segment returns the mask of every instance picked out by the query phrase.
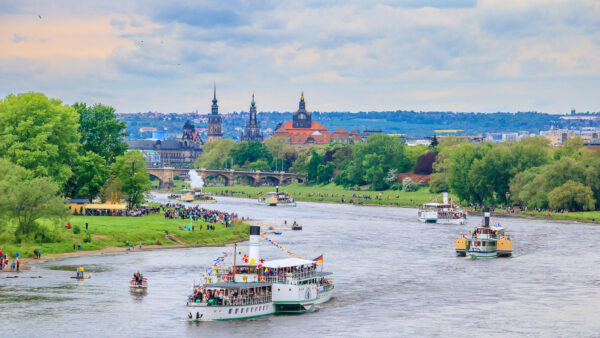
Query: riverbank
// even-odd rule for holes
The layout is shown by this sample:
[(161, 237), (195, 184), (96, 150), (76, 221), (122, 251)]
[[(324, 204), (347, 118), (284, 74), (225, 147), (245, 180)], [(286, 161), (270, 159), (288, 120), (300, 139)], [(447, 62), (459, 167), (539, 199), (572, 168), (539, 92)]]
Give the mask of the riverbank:
[[(31, 241), (16, 244), (13, 235), (15, 226), (7, 226), (0, 237), (0, 247), (4, 253), (9, 255), (11, 262), (18, 251), (22, 262), (27, 258), (33, 257), (33, 252), (36, 248), (42, 252), (42, 259), (56, 255), (77, 255), (90, 253), (117, 252), (127, 250), (127, 242), (138, 250), (141, 242), (142, 249), (154, 249), (172, 247), (214, 246), (248, 239), (249, 225), (239, 221), (234, 223), (232, 227), (226, 228), (222, 223), (209, 223), (215, 226), (215, 230), (206, 230), (207, 222), (193, 221), (194, 231), (180, 230), (192, 224), (190, 220), (174, 219), (165, 219), (164, 214), (151, 214), (141, 217), (101, 216), (70, 216), (71, 229), (66, 229), (66, 223), (61, 225), (43, 224), (46, 228), (44, 234), (48, 242), (42, 243)], [(86, 232), (86, 222), (89, 226)]]
[(562, 213), (542, 211), (543, 212), (527, 211), (523, 211), (516, 214), (519, 216), (523, 216), (540, 219), (544, 219), (561, 220), (582, 222), (600, 224), (600, 211), (573, 212), (568, 212)]
[[(422, 188), (415, 192), (395, 191), (390, 190), (386, 191), (367, 191), (349, 190), (335, 184), (321, 185), (307, 185), (300, 183), (280, 187), (280, 191), (285, 191), (293, 195), (294, 199), (298, 201), (339, 203), (347, 204), (413, 207), (418, 207), (436, 198), (441, 198), (439, 194), (430, 193), (428, 188)], [(261, 187), (255, 187), (243, 185), (228, 186), (230, 187), (220, 186), (221, 187), (209, 186), (203, 188), (204, 191), (217, 196), (223, 196), (258, 199), (258, 194), (266, 195), (269, 192), (274, 192), (276, 188), (267, 186)]]

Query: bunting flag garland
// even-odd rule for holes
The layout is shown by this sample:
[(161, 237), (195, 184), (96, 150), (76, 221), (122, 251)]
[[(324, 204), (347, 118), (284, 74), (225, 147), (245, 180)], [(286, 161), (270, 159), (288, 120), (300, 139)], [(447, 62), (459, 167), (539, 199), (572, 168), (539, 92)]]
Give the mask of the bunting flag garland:
[(224, 253), (223, 256), (221, 256), (213, 260), (213, 264), (210, 268), (210, 272), (209, 270), (208, 275), (213, 275), (211, 274), (216, 273), (220, 265), (224, 262), (225, 258), (226, 258), (231, 254), (232, 250), (229, 251)]
[(276, 242), (270, 239), (264, 234), (260, 233), (262, 234), (260, 235), (263, 239), (274, 246), (278, 249), (282, 250), (284, 252), (294, 256), (298, 258), (303, 259), (303, 257), (295, 253), (290, 250), (284, 248), (283, 246)]

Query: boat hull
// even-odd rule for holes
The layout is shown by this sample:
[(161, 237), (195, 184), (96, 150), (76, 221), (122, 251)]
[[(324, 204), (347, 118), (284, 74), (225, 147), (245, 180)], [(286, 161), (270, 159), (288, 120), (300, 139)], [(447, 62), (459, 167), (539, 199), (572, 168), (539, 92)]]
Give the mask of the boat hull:
[(442, 218), (425, 218), (419, 217), (419, 221), (426, 223), (447, 224), (465, 225), (467, 222), (466, 218), (458, 218), (454, 219)]
[(332, 287), (328, 289), (323, 291), (318, 291), (319, 298), (315, 302), (314, 304), (322, 304), (327, 302), (330, 301), (333, 296), (334, 291), (334, 287)]
[(238, 320), (249, 319), (264, 316), (275, 314), (275, 307), (273, 303), (267, 303), (251, 305), (235, 306), (207, 306), (206, 303), (188, 303), (187, 307), (189, 320), (194, 322), (199, 321), (219, 321)]

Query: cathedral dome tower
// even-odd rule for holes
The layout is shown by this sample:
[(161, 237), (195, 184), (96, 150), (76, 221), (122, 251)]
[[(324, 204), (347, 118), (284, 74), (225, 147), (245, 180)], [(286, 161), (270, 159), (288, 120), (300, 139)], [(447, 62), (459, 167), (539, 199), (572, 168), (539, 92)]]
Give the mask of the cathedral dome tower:
[(293, 115), (293, 128), (311, 128), (312, 124), (312, 118), (311, 113), (306, 111), (305, 105), (304, 95), (302, 91), (301, 98), (299, 104), (299, 109)]

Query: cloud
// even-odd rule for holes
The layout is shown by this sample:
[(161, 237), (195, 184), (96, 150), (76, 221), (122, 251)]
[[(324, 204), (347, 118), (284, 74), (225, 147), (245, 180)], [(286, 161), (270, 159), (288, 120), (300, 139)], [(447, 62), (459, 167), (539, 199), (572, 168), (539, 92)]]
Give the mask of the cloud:
[[(525, 110), (567, 111), (572, 106), (582, 110), (598, 110), (600, 105), (597, 91), (600, 86), (600, 3), (592, 0), (572, 1), (561, 0), (447, 1), (438, 0), (360, 1), (333, 0), (325, 1), (186, 1), (177, 3), (161, 1), (133, 1), (120, 4), (101, 1), (81, 2), (58, 0), (55, 5), (24, 3), (0, 15), (0, 30), (19, 33), (0, 38), (0, 63), (12, 67), (0, 67), (1, 78), (19, 78), (19, 91), (30, 86), (84, 100), (88, 97), (115, 105), (119, 111), (161, 110), (166, 111), (209, 110), (212, 80), (218, 80), (222, 111), (247, 110), (248, 98), (253, 89), (261, 98), (261, 110), (294, 110), (300, 89), (306, 90), (311, 110), (435, 109), (476, 111)], [(16, 91), (4, 81), (0, 94)], [(43, 13), (44, 20), (33, 20), (36, 12)], [(76, 64), (77, 73), (72, 72), (71, 64)]]
[(28, 40), (28, 38), (27, 37), (22, 35), (18, 33), (15, 33), (13, 36), (13, 40), (11, 40), (15, 43), (18, 43), (23, 42)]

